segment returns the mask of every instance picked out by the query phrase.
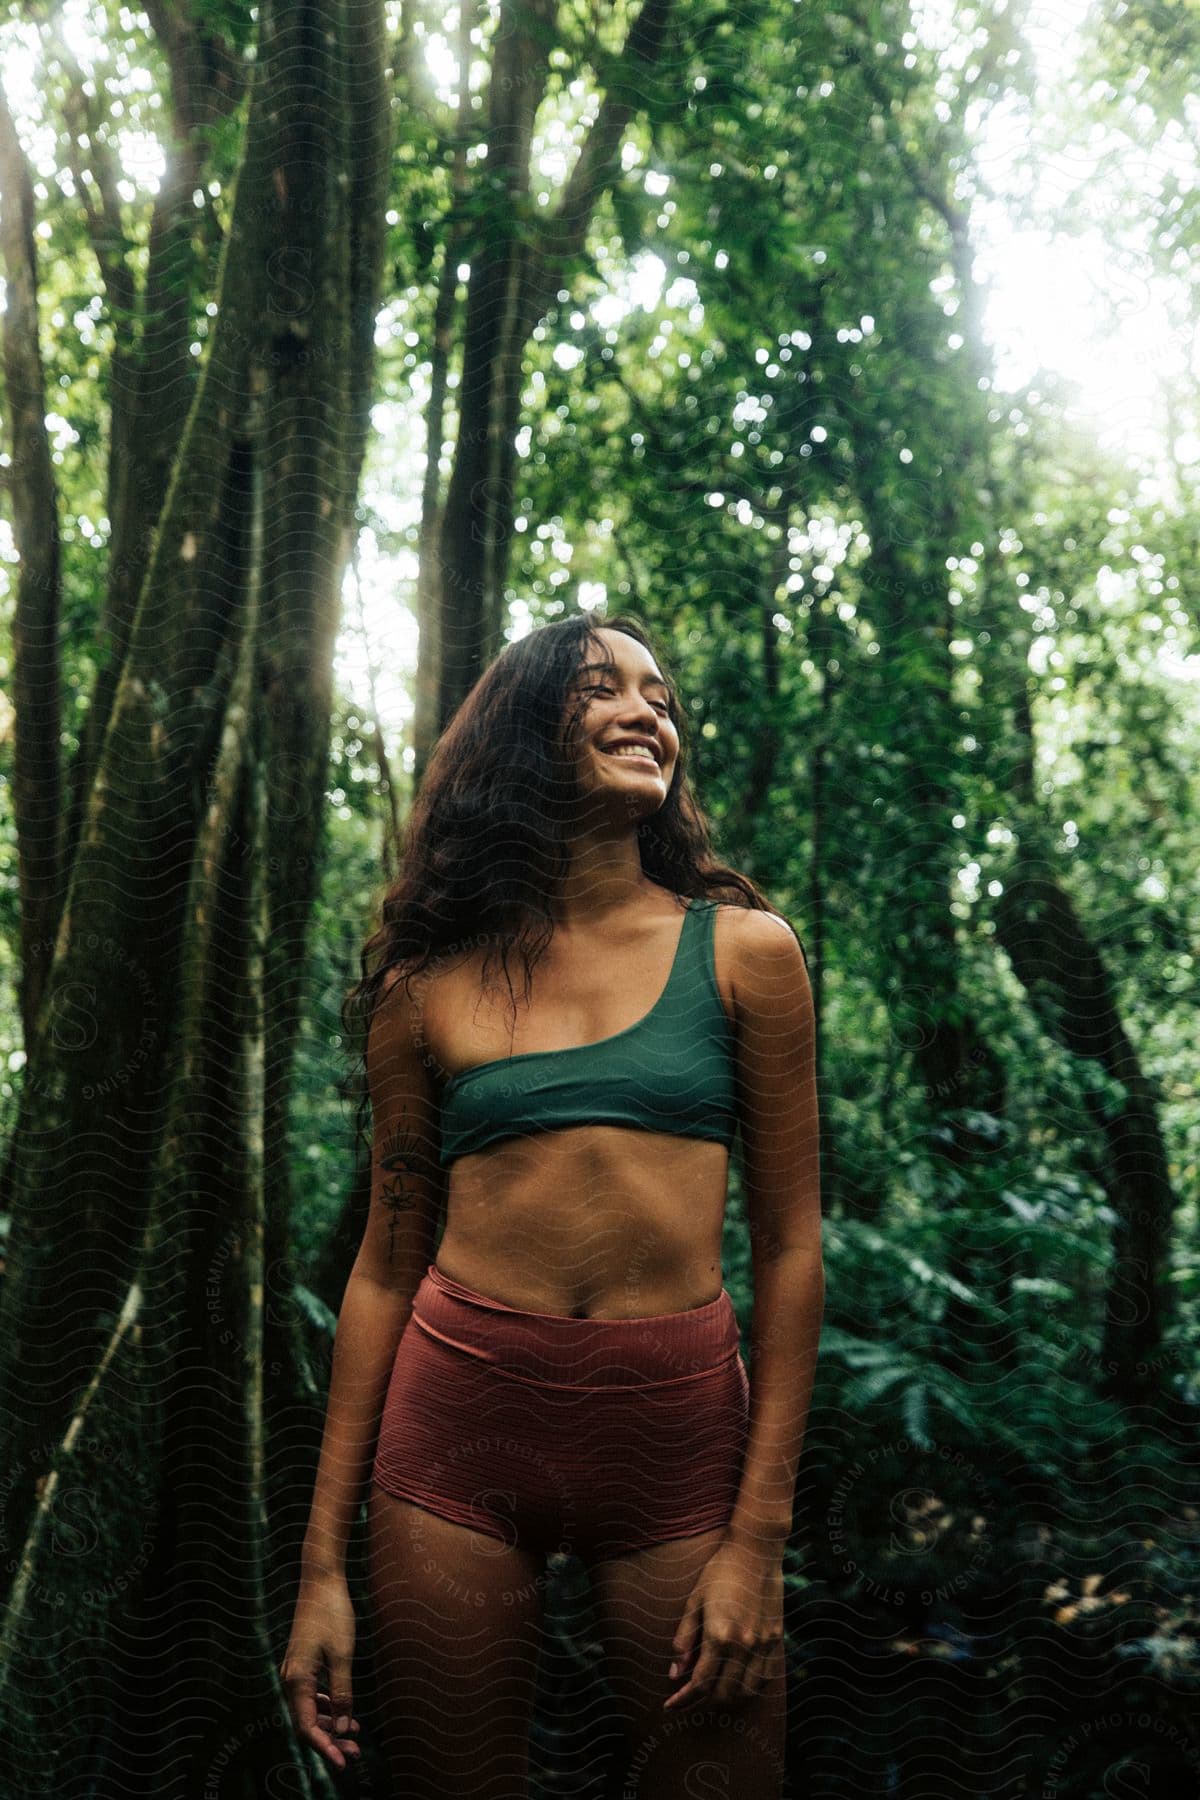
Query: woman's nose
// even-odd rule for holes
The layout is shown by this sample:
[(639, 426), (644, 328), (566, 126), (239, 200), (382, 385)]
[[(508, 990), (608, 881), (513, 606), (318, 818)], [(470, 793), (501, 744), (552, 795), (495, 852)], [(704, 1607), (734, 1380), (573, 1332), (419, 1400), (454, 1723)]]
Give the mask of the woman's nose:
[(656, 735), (659, 721), (658, 714), (645, 696), (635, 695), (631, 699), (624, 715), (625, 718), (637, 720), (643, 727), (648, 727)]

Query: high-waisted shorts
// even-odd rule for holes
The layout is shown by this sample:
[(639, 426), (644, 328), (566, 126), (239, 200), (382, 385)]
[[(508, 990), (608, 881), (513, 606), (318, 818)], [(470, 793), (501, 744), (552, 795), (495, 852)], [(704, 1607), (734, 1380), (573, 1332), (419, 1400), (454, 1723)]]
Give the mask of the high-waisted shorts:
[(589, 1319), (519, 1310), (457, 1283), (431, 1263), (414, 1296), (412, 1311), (397, 1349), (381, 1421), (372, 1479), (387, 1493), (513, 1546), (597, 1560), (726, 1525), (735, 1505), (748, 1432), (749, 1386), (733, 1304), (726, 1289), (699, 1309), (622, 1319)]

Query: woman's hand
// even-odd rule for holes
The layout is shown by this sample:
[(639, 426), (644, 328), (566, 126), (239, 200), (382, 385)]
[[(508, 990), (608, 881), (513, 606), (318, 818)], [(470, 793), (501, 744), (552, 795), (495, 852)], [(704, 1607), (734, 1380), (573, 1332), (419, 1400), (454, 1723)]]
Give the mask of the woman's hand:
[[(334, 1768), (343, 1769), (361, 1753), (352, 1735), (360, 1730), (351, 1710), (351, 1667), (356, 1627), (348, 1586), (343, 1574), (302, 1577), (290, 1639), (280, 1672), (289, 1708), (301, 1739), (317, 1750)], [(328, 1689), (317, 1685), (320, 1670), (328, 1671)]]
[(769, 1550), (726, 1538), (705, 1565), (694, 1586), (673, 1641), (676, 1658), (669, 1677), (688, 1676), (684, 1686), (665, 1700), (664, 1711), (704, 1700), (717, 1704), (737, 1703), (754, 1697), (765, 1685), (772, 1656), (783, 1637), (783, 1549)]

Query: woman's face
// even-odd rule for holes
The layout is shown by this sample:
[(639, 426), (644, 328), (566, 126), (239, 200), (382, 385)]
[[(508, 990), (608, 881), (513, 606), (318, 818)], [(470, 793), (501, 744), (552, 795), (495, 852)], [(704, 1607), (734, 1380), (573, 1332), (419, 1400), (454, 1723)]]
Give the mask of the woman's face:
[(650, 651), (623, 631), (602, 629), (598, 633), (603, 649), (594, 644), (585, 645), (584, 664), (573, 682), (570, 697), (571, 710), (578, 710), (578, 751), (581, 781), (589, 794), (610, 790), (623, 797), (639, 817), (659, 810), (670, 788), (679, 751), (678, 733), (669, 716), (668, 687)]

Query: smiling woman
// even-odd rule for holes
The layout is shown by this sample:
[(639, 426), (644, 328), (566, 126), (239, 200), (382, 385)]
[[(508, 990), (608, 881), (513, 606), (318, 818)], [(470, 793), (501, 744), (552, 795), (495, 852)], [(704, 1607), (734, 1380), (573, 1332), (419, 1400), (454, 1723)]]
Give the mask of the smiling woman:
[[(612, 759), (648, 763), (669, 783), (678, 753), (678, 735), (672, 721), (668, 683), (652, 667), (650, 671), (622, 668), (620, 662), (591, 662), (585, 667), (575, 692), (596, 706), (588, 706), (588, 716), (596, 718), (595, 749), (601, 754)], [(605, 701), (629, 701), (626, 683), (632, 684), (635, 710), (639, 705), (644, 709), (636, 730), (618, 721), (611, 726), (611, 734), (603, 737), (599, 734), (610, 731), (609, 716), (615, 709), (605, 707)], [(617, 646), (614, 653), (630, 662), (634, 654)]]
[[(717, 862), (687, 775), (686, 714), (644, 628), (625, 616), (600, 624), (585, 614), (536, 630), (507, 647), (475, 685), (438, 745), (410, 818), (401, 868), (346, 1004), (346, 1023), (362, 1033), (375, 1146), (371, 1212), (339, 1321), (326, 1431), (305, 1547), (306, 1576), (286, 1665), (298, 1684), (337, 1648), (327, 1713), (310, 1740), (336, 1763), (352, 1731), (343, 1564), (348, 1523), (370, 1474), (371, 1597), (382, 1673), (378, 1728), (397, 1793), (446, 1796), (523, 1791), (546, 1556), (569, 1550), (591, 1571), (626, 1773), (652, 1759), (663, 1792), (675, 1791), (699, 1755), (727, 1771), (728, 1788), (749, 1800), (777, 1800), (785, 1719), (781, 1570), (822, 1311), (813, 1003), (799, 939), (745, 876)], [(741, 1130), (755, 1272), (751, 1384), (720, 1265), (730, 1147)], [(519, 995), (508, 976), (514, 951), (525, 967)], [(668, 1740), (658, 1727), (669, 1709), (680, 1711)]]

